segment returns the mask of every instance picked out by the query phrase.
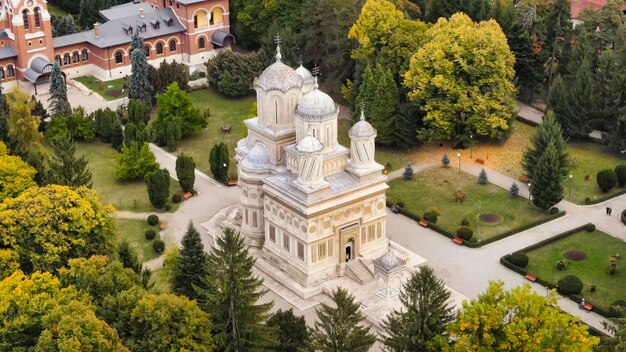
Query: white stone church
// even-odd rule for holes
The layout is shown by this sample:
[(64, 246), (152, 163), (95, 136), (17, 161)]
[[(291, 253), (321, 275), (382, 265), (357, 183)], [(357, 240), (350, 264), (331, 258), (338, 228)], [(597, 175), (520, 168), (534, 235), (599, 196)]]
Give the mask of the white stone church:
[[(383, 167), (374, 160), (376, 131), (363, 117), (349, 131), (351, 142), (349, 150), (337, 142), (337, 119), (339, 110), (333, 99), (318, 89), (316, 78), (302, 66), (295, 70), (281, 62), (280, 48), (278, 48), (275, 63), (268, 67), (253, 84), (257, 94), (258, 116), (245, 121), (248, 131), (247, 137), (239, 141), (236, 149), (241, 197), (239, 208), (241, 219), (241, 232), (258, 257), (267, 263), (265, 272), (275, 278), (288, 277), (304, 288), (309, 288), (331, 279), (346, 275), (362, 285), (374, 281), (374, 259), (384, 254), (388, 243), (386, 236), (386, 176), (382, 173)], [(392, 261), (388, 265), (402, 265), (389, 253), (383, 261)], [(272, 271), (281, 274), (272, 276)]]

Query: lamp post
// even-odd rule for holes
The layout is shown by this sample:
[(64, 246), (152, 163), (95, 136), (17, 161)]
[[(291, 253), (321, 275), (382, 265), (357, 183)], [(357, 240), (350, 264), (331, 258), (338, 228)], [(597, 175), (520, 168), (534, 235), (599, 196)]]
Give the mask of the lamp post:
[(457, 154), (459, 161), (459, 174), (461, 171), (461, 153), (457, 153)]
[(529, 193), (528, 200), (530, 206), (531, 198), (531, 184), (529, 181), (528, 186)]
[(472, 144), (473, 140), (473, 134), (470, 134), (470, 159), (473, 159), (472, 147), (473, 143)]
[(569, 176), (569, 199), (571, 200), (572, 183), (572, 180), (573, 176), (571, 173)]

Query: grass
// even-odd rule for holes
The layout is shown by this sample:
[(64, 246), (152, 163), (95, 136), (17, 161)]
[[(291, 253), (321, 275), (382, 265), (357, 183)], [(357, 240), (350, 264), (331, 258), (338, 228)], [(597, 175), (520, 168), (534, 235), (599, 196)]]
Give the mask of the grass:
[[(626, 301), (626, 270), (622, 259), (618, 261), (617, 273), (613, 276), (608, 274), (608, 268), (609, 256), (619, 253), (623, 256), (626, 252), (626, 243), (600, 231), (588, 232), (583, 230), (566, 237), (557, 241), (527, 252), (530, 260), (526, 269), (549, 283), (556, 285), (559, 279), (567, 275), (574, 275), (580, 278), (584, 285), (583, 290), (580, 295), (595, 305), (607, 310), (612, 302), (622, 299)], [(571, 250), (577, 250), (584, 251), (588, 257), (584, 262), (569, 262), (563, 258), (563, 254)], [(562, 259), (566, 261), (567, 269), (563, 271), (559, 271), (555, 268), (556, 262)], [(596, 292), (589, 292), (590, 285), (596, 285)]]
[[(228, 98), (211, 89), (202, 89), (191, 93), (191, 97), (194, 107), (199, 108), (202, 112), (207, 106), (210, 110), (210, 115), (207, 128), (200, 132), (184, 138), (180, 143), (175, 153), (177, 155), (183, 152), (193, 158), (199, 170), (210, 176), (209, 162), (208, 160), (210, 151), (213, 145), (223, 142), (228, 146), (230, 160), (229, 171), (230, 178), (236, 177), (236, 165), (234, 160), (236, 143), (245, 136), (246, 129), (243, 121), (250, 112), (251, 106), (255, 98), (251, 96), (240, 98)], [(221, 129), (222, 125), (231, 125), (231, 132), (228, 134), (223, 133)]]
[(53, 4), (49, 3), (47, 5), (48, 10), (50, 14), (59, 18), (68, 15), (69, 13), (57, 6)]
[[(92, 174), (93, 184), (92, 188), (98, 192), (102, 201), (111, 204), (118, 210), (126, 210), (138, 212), (164, 212), (161, 210), (154, 209), (150, 203), (145, 185), (142, 180), (136, 181), (117, 181), (114, 176), (114, 165), (117, 152), (107, 144), (99, 141), (95, 141), (90, 143), (79, 143), (77, 149), (77, 156), (85, 156), (89, 161), (89, 168)], [(170, 196), (179, 191), (180, 187), (177, 181), (170, 179)], [(178, 208), (179, 204), (171, 203), (173, 213)]]
[(141, 262), (146, 261), (158, 257), (158, 255), (152, 247), (154, 240), (147, 240), (144, 235), (144, 232), (149, 229), (153, 229), (157, 231), (157, 237), (154, 239), (159, 239), (158, 232), (158, 228), (155, 226), (150, 226), (145, 219), (122, 219), (116, 218), (116, 222), (119, 241), (126, 240), (136, 252)]
[[(107, 100), (115, 100), (126, 97), (128, 93), (128, 89), (124, 89), (125, 79), (123, 78), (107, 81), (104, 82), (92, 76), (88, 75), (74, 78), (73, 79), (81, 83), (91, 90), (95, 92)], [(122, 88), (125, 91), (122, 94)]]
[[(493, 184), (481, 185), (477, 183), (477, 177), (463, 172), (459, 173), (457, 168), (434, 167), (415, 174), (414, 180), (395, 179), (389, 182), (390, 189), (386, 192), (389, 202), (393, 203), (403, 201), (405, 205), (405, 209), (421, 216), (424, 212), (434, 208), (438, 209), (440, 213), (437, 225), (454, 234), (464, 217), (470, 222), (470, 226), (474, 231), (474, 239), (486, 240), (504, 232), (550, 216), (548, 214), (528, 205), (527, 201), (523, 198), (512, 198), (509, 192)], [(499, 222), (491, 224), (479, 222), (477, 216), (482, 213), (497, 213), (501, 218)], [(454, 193), (457, 189), (465, 192), (466, 198), (464, 204), (457, 204)]]

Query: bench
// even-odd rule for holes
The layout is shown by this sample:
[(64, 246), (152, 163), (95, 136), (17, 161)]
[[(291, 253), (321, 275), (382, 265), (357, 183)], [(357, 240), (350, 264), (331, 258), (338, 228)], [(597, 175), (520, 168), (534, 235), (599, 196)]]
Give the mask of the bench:
[(593, 307), (593, 305), (589, 303), (587, 303), (583, 305), (582, 304), (581, 308), (588, 311), (592, 311)]
[(167, 223), (165, 222), (160, 222), (160, 229), (161, 231), (165, 229), (167, 227)]
[(453, 242), (458, 245), (462, 245), (464, 241), (463, 239), (457, 237), (457, 238), (452, 239)]
[(428, 221), (422, 219), (422, 220), (419, 221), (418, 224), (424, 227), (428, 227)]
[(186, 200), (192, 197), (193, 195), (192, 193), (188, 192), (187, 192), (183, 194), (183, 199)]
[(478, 158), (474, 161), (479, 164), (484, 165), (485, 161), (483, 159), (479, 158)]
[(236, 186), (237, 184), (237, 180), (227, 180), (226, 185), (230, 187), (231, 186)]
[(519, 181), (525, 184), (527, 184), (529, 180), (529, 177), (525, 175), (523, 175), (519, 177)]
[(537, 279), (536, 275), (530, 273), (526, 273), (525, 278), (530, 281), (533, 282), (535, 282)]
[(231, 125), (222, 125), (221, 128), (223, 133), (230, 133), (231, 131)]
[(591, 176), (589, 175), (585, 175), (584, 178), (585, 181), (589, 181), (591, 178)]

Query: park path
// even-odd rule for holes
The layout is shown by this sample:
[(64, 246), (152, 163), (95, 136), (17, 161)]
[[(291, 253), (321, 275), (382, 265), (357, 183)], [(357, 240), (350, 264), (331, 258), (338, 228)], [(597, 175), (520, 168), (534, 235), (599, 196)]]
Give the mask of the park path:
[[(516, 100), (516, 104), (519, 110), (518, 115), (519, 118), (528, 122), (532, 124), (538, 125), (542, 123), (544, 114), (543, 112), (519, 100)], [(589, 133), (589, 137), (596, 140), (602, 140), (602, 131), (594, 130)]]

